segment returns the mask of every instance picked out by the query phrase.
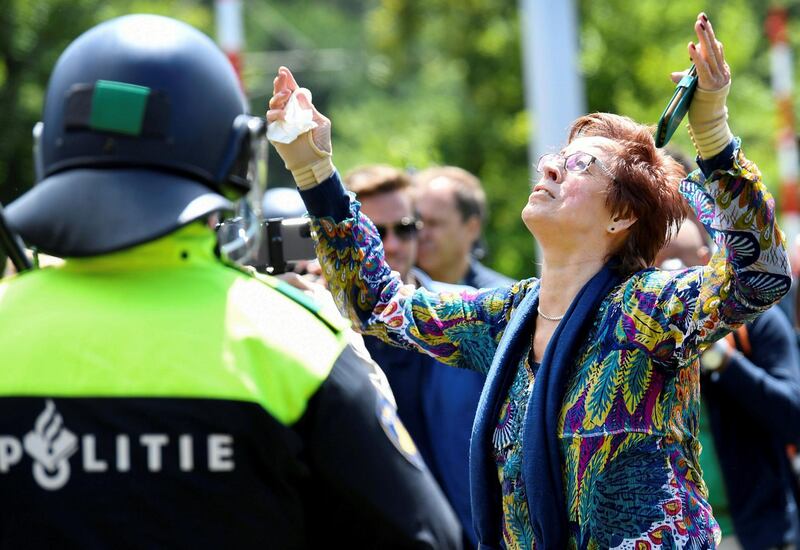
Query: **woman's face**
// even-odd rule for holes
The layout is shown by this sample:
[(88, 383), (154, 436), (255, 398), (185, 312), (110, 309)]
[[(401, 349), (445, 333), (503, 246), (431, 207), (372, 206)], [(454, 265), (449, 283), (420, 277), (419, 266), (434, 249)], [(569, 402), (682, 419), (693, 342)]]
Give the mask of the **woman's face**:
[[(554, 245), (565, 244), (571, 241), (580, 242), (592, 242), (585, 239), (586, 235), (599, 236), (606, 233), (612, 217), (605, 203), (608, 187), (612, 179), (607, 167), (611, 165), (615, 142), (607, 138), (594, 136), (575, 139), (556, 155), (542, 164), (538, 180), (534, 183), (529, 199), (522, 212), (522, 218), (531, 233), (544, 245), (555, 240)], [(576, 153), (589, 154), (573, 158), (569, 164), (571, 171), (565, 165), (565, 159)]]

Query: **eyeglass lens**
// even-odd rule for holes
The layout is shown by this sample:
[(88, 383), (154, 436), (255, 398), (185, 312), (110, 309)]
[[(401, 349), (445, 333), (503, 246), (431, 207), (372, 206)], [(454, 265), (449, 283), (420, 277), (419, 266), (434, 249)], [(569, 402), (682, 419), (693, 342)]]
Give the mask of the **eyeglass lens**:
[(573, 172), (581, 172), (587, 170), (593, 159), (590, 155), (581, 152), (570, 155), (566, 158), (565, 165), (567, 170)]
[(595, 158), (587, 153), (577, 152), (565, 157), (560, 154), (546, 154), (541, 157), (537, 165), (537, 171), (541, 173), (544, 171), (544, 167), (546, 163), (556, 161), (555, 159), (562, 160), (567, 171), (574, 172), (581, 172), (587, 170)]

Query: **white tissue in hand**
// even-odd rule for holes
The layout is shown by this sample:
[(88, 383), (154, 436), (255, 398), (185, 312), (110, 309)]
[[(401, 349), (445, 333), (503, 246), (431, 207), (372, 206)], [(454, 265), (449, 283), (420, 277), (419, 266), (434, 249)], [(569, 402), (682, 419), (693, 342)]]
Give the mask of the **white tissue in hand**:
[(310, 104), (311, 101), (311, 92), (304, 88), (299, 88), (292, 94), (285, 107), (285, 119), (274, 121), (268, 125), (267, 136), (270, 141), (287, 144), (291, 143), (300, 135), (308, 131), (317, 127), (317, 123), (312, 120), (313, 114), (312, 110), (301, 107), (298, 101), (298, 94), (305, 94)]

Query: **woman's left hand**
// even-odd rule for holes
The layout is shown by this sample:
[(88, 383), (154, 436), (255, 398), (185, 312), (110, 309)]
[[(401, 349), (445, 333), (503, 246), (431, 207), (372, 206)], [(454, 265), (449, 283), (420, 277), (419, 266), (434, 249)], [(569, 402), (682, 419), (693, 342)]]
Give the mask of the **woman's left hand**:
[[(730, 83), (731, 79), (730, 69), (724, 58), (723, 44), (716, 37), (710, 21), (705, 13), (700, 13), (697, 18), (694, 27), (698, 40), (697, 44), (690, 41), (687, 47), (689, 55), (697, 70), (699, 88), (709, 91), (714, 91), (723, 88)], [(672, 73), (672, 80), (677, 83), (685, 75), (686, 71)]]
[[(709, 159), (720, 153), (734, 139), (727, 123), (726, 99), (730, 88), (731, 78), (730, 68), (725, 61), (722, 43), (717, 40), (712, 26), (705, 13), (700, 13), (695, 22), (694, 29), (698, 38), (698, 44), (690, 42), (688, 46), (688, 52), (697, 70), (698, 86), (691, 101), (688, 113), (690, 136), (701, 158)], [(686, 74), (684, 73), (672, 73), (673, 80), (677, 82)]]

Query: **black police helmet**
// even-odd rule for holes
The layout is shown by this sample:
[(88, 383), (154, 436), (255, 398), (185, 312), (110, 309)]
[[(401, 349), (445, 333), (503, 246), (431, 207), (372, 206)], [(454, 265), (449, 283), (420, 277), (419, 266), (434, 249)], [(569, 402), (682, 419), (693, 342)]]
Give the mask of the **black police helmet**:
[(131, 15), (104, 22), (81, 35), (62, 53), (51, 75), (45, 102), (43, 128), (37, 161), (44, 179), (6, 209), (9, 224), (29, 244), (56, 256), (88, 256), (115, 251), (153, 240), (216, 211), (233, 208), (229, 199), (239, 198), (249, 190), (246, 172), (250, 151), (247, 106), (234, 70), (225, 56), (208, 37), (186, 24), (161, 16)]

